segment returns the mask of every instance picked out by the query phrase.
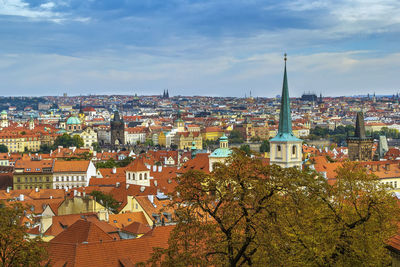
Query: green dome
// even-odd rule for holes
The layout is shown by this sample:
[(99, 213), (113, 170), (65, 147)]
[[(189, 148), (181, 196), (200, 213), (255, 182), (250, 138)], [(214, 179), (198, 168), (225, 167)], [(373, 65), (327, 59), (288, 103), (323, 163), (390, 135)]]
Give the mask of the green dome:
[(228, 148), (219, 148), (217, 149), (213, 152), (212, 153), (210, 156), (211, 157), (222, 158), (226, 158), (230, 156), (231, 156), (232, 152), (232, 150)]
[(223, 136), (222, 136), (218, 139), (221, 141), (228, 141), (228, 138), (224, 133)]
[(1, 113), (1, 115), (7, 115), (7, 113), (4, 109)]
[(72, 116), (70, 117), (69, 117), (66, 123), (68, 125), (81, 124), (81, 121), (76, 117)]

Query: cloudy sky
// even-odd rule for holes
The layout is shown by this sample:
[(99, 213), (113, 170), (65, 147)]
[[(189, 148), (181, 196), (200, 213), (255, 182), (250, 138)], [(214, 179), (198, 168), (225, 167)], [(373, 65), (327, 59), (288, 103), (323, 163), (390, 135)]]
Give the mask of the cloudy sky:
[(308, 91), (334, 96), (372, 93), (383, 94), (392, 94), (400, 91), (400, 0), (316, 0), (279, 1), (273, 0), (56, 0), (52, 1), (32, 0), (0, 0), (0, 85), (1, 95), (60, 95), (66, 91), (69, 95), (90, 94), (134, 94), (145, 95), (162, 93), (163, 89), (169, 89), (171, 95), (245, 96), (251, 90), (253, 95), (270, 97), (279, 94), (281, 90), (283, 63), (283, 53), (288, 52), (288, 76), (291, 95), (298, 96)]

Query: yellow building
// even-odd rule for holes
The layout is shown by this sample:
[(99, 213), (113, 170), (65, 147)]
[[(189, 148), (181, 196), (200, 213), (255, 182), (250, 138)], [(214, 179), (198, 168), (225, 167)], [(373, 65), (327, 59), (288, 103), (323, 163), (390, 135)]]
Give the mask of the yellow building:
[(32, 151), (38, 151), (40, 148), (41, 143), (39, 135), (30, 134), (30, 135), (23, 134), (9, 133), (1, 133), (0, 136), (0, 144), (1, 144), (5, 145), (8, 149), (9, 152), (14, 153), (21, 153), (25, 151), (26, 149)]
[(206, 127), (202, 133), (202, 136), (203, 140), (210, 140), (214, 141), (219, 139), (223, 134), (224, 133), (223, 130), (219, 127)]
[(47, 159), (45, 160), (17, 160), (15, 164), (14, 172), (13, 177), (13, 185), (14, 189), (32, 189), (36, 188), (43, 189), (52, 189), (52, 171), (54, 164), (54, 159)]
[(165, 148), (166, 144), (166, 134), (162, 131), (161, 131), (158, 136), (158, 143), (160, 146), (164, 146)]
[(196, 148), (197, 149), (201, 150), (203, 148), (202, 143), (202, 137), (200, 133), (198, 132), (179, 132), (175, 135), (173, 143), (177, 145), (179, 150), (180, 149), (190, 149), (193, 145), (194, 144)]

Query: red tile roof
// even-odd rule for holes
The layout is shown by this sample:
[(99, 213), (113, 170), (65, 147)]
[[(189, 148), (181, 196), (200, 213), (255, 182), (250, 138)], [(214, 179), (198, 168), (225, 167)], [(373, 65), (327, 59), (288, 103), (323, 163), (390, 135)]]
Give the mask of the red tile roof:
[(111, 241), (115, 239), (108, 234), (93, 222), (81, 219), (79, 219), (72, 225), (55, 237), (50, 242), (54, 243), (71, 244), (78, 244), (86, 242), (89, 243), (94, 242)]
[(51, 265), (56, 266), (74, 267), (83, 266), (121, 267), (121, 263), (127, 264), (128, 263), (133, 265), (138, 263), (147, 261), (153, 252), (153, 247), (166, 248), (168, 245), (168, 238), (174, 226), (165, 226), (161, 227), (157, 227), (141, 238), (113, 241), (94, 242), (86, 244), (65, 244), (53, 242), (50, 242), (48, 247), (49, 259)]

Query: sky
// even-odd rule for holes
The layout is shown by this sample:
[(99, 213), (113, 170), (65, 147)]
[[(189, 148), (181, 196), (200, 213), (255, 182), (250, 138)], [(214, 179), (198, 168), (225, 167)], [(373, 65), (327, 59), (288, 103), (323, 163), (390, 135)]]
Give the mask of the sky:
[(114, 94), (135, 94), (142, 95), (161, 94), (165, 88), (173, 95), (248, 96), (271, 97), (281, 94), (283, 71), (283, 54), (288, 53), (287, 65), (290, 96), (300, 96), (305, 92), (314, 92), (325, 96), (354, 95), (371, 93), (392, 95), (400, 91), (400, 1), (396, 0), (293, 0), (82, 0), (0, 0), (0, 95), (63, 95)]

